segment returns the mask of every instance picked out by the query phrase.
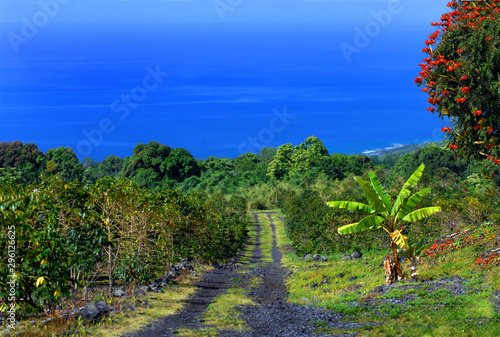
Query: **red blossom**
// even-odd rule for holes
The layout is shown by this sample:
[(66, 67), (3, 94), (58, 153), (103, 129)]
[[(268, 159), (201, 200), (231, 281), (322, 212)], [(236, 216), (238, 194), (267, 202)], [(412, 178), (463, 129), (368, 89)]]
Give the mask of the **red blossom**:
[(449, 145), (449, 148), (453, 150), (456, 149), (458, 149), (458, 146), (456, 145)]
[(478, 116), (482, 114), (484, 112), (481, 110), (476, 110), (472, 113), (476, 116)]
[(442, 130), (440, 131), (445, 132), (449, 132), (452, 130), (448, 127), (444, 127), (440, 129)]
[(468, 77), (467, 75), (463, 75), (460, 79), (460, 81), (466, 80)]
[(458, 98), (457, 101), (457, 103), (464, 103), (466, 100), (466, 98)]

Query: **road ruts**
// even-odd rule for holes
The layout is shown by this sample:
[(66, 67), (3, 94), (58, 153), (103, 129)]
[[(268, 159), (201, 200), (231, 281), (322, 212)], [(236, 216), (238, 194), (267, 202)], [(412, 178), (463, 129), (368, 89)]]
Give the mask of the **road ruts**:
[[(202, 280), (195, 284), (197, 290), (194, 295), (185, 301), (186, 307), (175, 315), (168, 316), (147, 325), (137, 332), (126, 334), (121, 337), (150, 337), (177, 336), (177, 330), (185, 328), (192, 330), (198, 330), (207, 326), (202, 325), (202, 315), (217, 296), (223, 294), (225, 290), (233, 286), (233, 281), (230, 280), (236, 276), (236, 267), (232, 266), (216, 266), (214, 270), (208, 271), (203, 273)], [(250, 245), (255, 245), (250, 259), (250, 263), (257, 263), (261, 261), (262, 255), (260, 247), (260, 233), (261, 227), (258, 219), (258, 215), (254, 213), (255, 227), (255, 236), (253, 242), (247, 243)]]
[[(243, 332), (235, 331), (221, 331), (219, 336), (232, 337), (261, 337), (265, 336), (274, 337), (301, 337), (334, 336), (318, 332), (314, 322), (322, 322), (333, 327), (341, 328), (347, 323), (342, 323), (343, 315), (315, 307), (302, 306), (285, 302), (286, 293), (285, 278), (289, 273), (287, 269), (281, 266), (282, 254), (277, 243), (276, 230), (273, 215), (277, 215), (277, 212), (260, 213), (268, 216), (272, 233), (273, 245), (271, 254), (273, 261), (264, 266), (254, 268), (251, 272), (251, 277), (262, 277), (263, 283), (257, 288), (250, 288), (247, 294), (259, 305), (248, 305), (237, 307), (248, 326), (252, 330)], [(355, 334), (342, 334), (341, 336), (355, 336)]]

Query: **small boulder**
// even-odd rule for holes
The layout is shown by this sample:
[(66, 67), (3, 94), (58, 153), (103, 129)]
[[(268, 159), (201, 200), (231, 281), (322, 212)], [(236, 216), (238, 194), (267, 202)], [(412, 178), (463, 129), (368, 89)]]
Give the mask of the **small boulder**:
[(342, 257), (342, 260), (351, 260), (354, 258), (350, 255), (346, 255)]
[(101, 310), (104, 314), (109, 313), (111, 311), (112, 311), (110, 306), (108, 305), (106, 301), (102, 300), (98, 300), (100, 301), (95, 302), (95, 306)]
[(325, 256), (321, 256), (319, 260), (319, 261), (324, 262), (328, 262), (328, 260)]
[(313, 261), (319, 261), (320, 257), (319, 254), (314, 254), (312, 258)]
[(136, 297), (141, 296), (145, 296), (146, 294), (146, 292), (141, 288), (135, 288), (133, 291), (133, 296)]
[(118, 290), (113, 291), (113, 295), (117, 297), (127, 297), (128, 295), (125, 291), (121, 289), (116, 289)]
[(311, 258), (311, 255), (310, 254), (306, 254), (303, 259), (303, 260), (307, 260)]
[(352, 253), (351, 256), (354, 259), (358, 259), (362, 257), (364, 255), (361, 252), (357, 251), (356, 251)]
[(103, 314), (103, 311), (94, 303), (89, 303), (88, 305), (80, 309), (79, 316), (83, 319), (89, 321), (95, 321), (99, 319)]

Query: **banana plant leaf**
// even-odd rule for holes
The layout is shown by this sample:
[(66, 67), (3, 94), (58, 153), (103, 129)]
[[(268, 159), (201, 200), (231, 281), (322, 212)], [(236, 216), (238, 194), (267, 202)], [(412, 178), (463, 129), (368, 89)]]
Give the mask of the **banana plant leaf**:
[(427, 207), (425, 208), (419, 209), (410, 213), (403, 218), (402, 217), (401, 221), (410, 222), (415, 222), (433, 214), (441, 211), (441, 207)]
[(397, 218), (400, 219), (404, 218), (404, 217), (410, 213), (423, 198), (423, 197), (429, 193), (430, 193), (431, 189), (427, 188), (417, 192), (409, 198), (406, 202), (401, 205), (401, 208), (397, 214)]
[(401, 190), (397, 198), (391, 211), (391, 215), (394, 215), (398, 213), (402, 204), (404, 203), (404, 200), (412, 193), (408, 190), (405, 189)]
[(392, 239), (397, 245), (403, 249), (407, 249), (410, 247), (407, 236), (403, 235), (401, 230), (396, 230), (390, 233), (389, 233)]
[(425, 168), (425, 165), (422, 163), (409, 178), (405, 184), (402, 189), (407, 189), (411, 186), (417, 186), (418, 182), (420, 179), (422, 175)]
[(371, 183), (374, 188), (384, 204), (387, 210), (391, 209), (391, 199), (389, 195), (376, 176), (374, 172), (370, 172), (369, 175)]
[(361, 203), (357, 202), (345, 201), (331, 201), (327, 204), (331, 207), (348, 210), (357, 211), (361, 211), (367, 214), (374, 213), (375, 211), (368, 205)]
[(375, 215), (371, 215), (362, 219), (360, 222), (347, 225), (338, 228), (338, 232), (345, 235), (350, 234), (358, 233), (375, 229), (377, 229), (379, 224), (386, 220), (379, 216)]
[(371, 186), (371, 184), (358, 177), (355, 177), (355, 178), (364, 191), (366, 197), (371, 208), (378, 212), (385, 213), (389, 212), (388, 211), (378, 194), (376, 190)]

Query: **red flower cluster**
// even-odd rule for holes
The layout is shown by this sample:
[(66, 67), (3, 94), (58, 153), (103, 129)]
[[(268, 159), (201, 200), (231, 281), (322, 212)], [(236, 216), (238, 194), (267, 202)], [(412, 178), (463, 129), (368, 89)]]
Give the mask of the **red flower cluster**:
[(446, 69), (449, 71), (455, 71), (459, 66), (460, 68), (461, 64), (460, 62), (456, 62), (453, 66), (450, 66)]
[[(500, 137), (496, 138), (492, 135), (497, 132), (496, 121), (490, 119), (490, 114), (484, 118), (485, 112), (479, 109), (475, 110), (469, 108), (483, 96), (470, 81), (470, 76), (481, 75), (477, 67), (474, 74), (474, 68), (470, 69), (470, 57), (475, 56), (471, 53), (468, 40), (456, 40), (455, 36), (469, 35), (494, 42), (498, 38), (492, 33), (481, 34), (486, 25), (490, 25), (489, 21), (499, 22), (500, 18), (500, 0), (483, 0), (473, 1), (448, 0), (448, 6), (452, 11), (441, 16), (440, 22), (431, 24), (441, 28), (429, 36), (422, 51), (427, 54), (420, 65), (421, 69), (415, 83), (423, 87), (421, 91), (428, 93), (428, 102), (434, 107), (428, 107), (427, 111), (433, 112), (438, 111), (441, 116), (457, 117), (458, 124), (454, 133), (449, 134), (451, 142), (456, 144), (460, 143), (454, 138), (461, 135), (475, 144), (474, 148), (462, 145), (466, 154), (477, 149), (486, 157), (492, 155), (496, 157), (497, 145), (500, 150)], [(458, 145), (449, 145), (450, 149), (454, 150), (458, 149)], [(442, 132), (450, 132), (451, 128), (441, 128)], [(489, 111), (484, 103), (477, 106)], [(473, 116), (477, 116), (479, 121), (475, 122)], [(471, 134), (478, 138), (470, 140)], [(472, 32), (480, 27), (482, 31)], [(476, 131), (483, 130), (487, 131), (480, 133)]]

